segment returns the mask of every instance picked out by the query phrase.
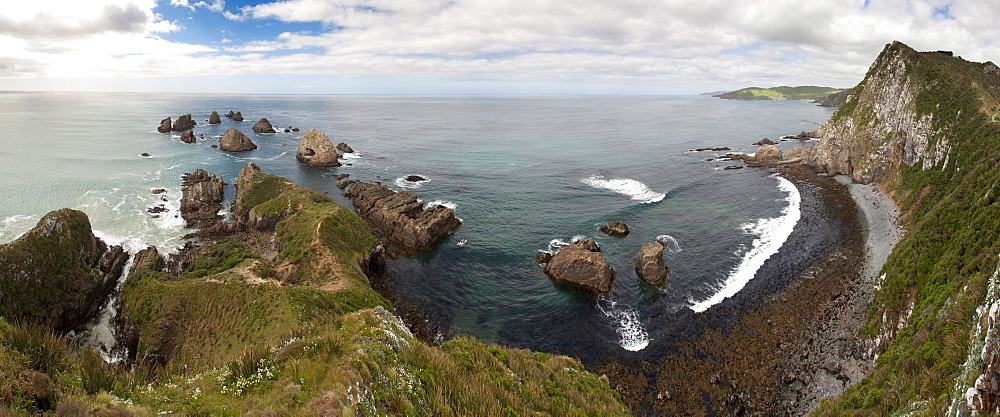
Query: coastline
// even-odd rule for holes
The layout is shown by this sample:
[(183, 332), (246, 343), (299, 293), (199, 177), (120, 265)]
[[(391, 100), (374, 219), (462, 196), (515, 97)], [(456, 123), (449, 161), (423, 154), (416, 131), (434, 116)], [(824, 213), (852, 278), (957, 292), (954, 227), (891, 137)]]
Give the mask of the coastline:
[[(811, 411), (826, 397), (838, 394), (864, 377), (873, 365), (867, 342), (858, 338), (858, 331), (866, 322), (867, 309), (872, 301), (876, 273), (899, 237), (894, 203), (874, 187), (838, 182), (835, 178), (818, 175), (808, 167), (797, 165), (775, 170), (805, 193), (813, 193), (823, 206), (811, 215), (839, 230), (839, 238), (824, 250), (822, 256), (808, 264), (808, 268), (789, 280), (769, 296), (750, 289), (766, 300), (759, 305), (742, 308), (744, 314), (727, 324), (711, 324), (695, 330), (692, 338), (677, 345), (660, 360), (601, 365), (592, 371), (606, 373), (636, 414), (674, 415), (681, 414), (732, 414), (803, 415)], [(716, 314), (709, 310), (703, 319), (711, 322)], [(795, 240), (789, 240), (787, 250), (794, 250)], [(780, 279), (760, 275), (756, 280)]]

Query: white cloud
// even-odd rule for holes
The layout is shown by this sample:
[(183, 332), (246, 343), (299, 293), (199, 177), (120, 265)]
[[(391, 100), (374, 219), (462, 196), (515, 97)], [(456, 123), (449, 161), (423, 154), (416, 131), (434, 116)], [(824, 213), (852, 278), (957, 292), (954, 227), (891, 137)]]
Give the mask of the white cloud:
[[(863, 2), (778, 0), (735, 2), (720, 0), (615, 0), (538, 0), (531, 2), (508, 0), (285, 0), (225, 11), (224, 0), (170, 0), (171, 6), (220, 12), (230, 21), (245, 22), (246, 30), (275, 20), (287, 23), (320, 22), (324, 30), (317, 33), (287, 32), (270, 39), (245, 42), (230, 40), (256, 37), (227, 32), (223, 49), (211, 48), (218, 38), (204, 40), (202, 45), (177, 44), (160, 38), (155, 34), (179, 30), (177, 25), (153, 14), (154, 0), (114, 0), (109, 7), (104, 1), (69, 1), (63, 14), (60, 7), (20, 6), (0, 18), (0, 74), (98, 74), (110, 71), (126, 75), (277, 74), (327, 74), (345, 77), (548, 81), (737, 87), (753, 84), (820, 84), (849, 87), (861, 79), (869, 65), (885, 44), (898, 39), (920, 50), (950, 49), (970, 60), (1000, 60), (1000, 28), (991, 17), (1000, 16), (1000, 3), (969, 0), (951, 0), (948, 19), (935, 11), (947, 6), (943, 0), (874, 0), (864, 9)], [(70, 59), (86, 59), (86, 65), (73, 65)]]

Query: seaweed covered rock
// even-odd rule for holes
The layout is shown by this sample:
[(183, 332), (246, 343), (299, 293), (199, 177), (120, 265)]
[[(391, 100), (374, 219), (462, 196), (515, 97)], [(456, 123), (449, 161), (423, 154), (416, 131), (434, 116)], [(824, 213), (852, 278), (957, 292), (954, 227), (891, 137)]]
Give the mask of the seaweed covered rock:
[(550, 259), (543, 270), (553, 281), (563, 283), (571, 283), (598, 294), (606, 293), (610, 291), (615, 275), (614, 271), (604, 258), (596, 242), (589, 240), (581, 240), (563, 248)]
[(191, 129), (193, 129), (196, 123), (192, 118), (191, 114), (186, 114), (179, 117), (174, 123), (171, 130), (179, 132)]
[(257, 149), (257, 147), (245, 134), (234, 128), (232, 128), (222, 136), (220, 140), (220, 149), (224, 151), (233, 152), (240, 152)]
[(338, 155), (332, 143), (326, 135), (314, 129), (308, 129), (299, 143), (296, 155), (297, 159), (314, 167), (336, 167), (341, 165), (338, 159)]
[(263, 134), (267, 134), (276, 133), (276, 132), (270, 123), (266, 118), (262, 118), (252, 127), (252, 131)]
[(219, 124), (221, 123), (221, 119), (219, 114), (217, 111), (213, 111), (210, 116), (209, 119), (209, 124)]
[(33, 229), (11, 243), (0, 246), (0, 316), (10, 319), (35, 322), (48, 327), (66, 331), (79, 327), (96, 314), (101, 304), (113, 290), (129, 255), (119, 246), (109, 246), (94, 236), (87, 215), (79, 210), (63, 209), (46, 214)]
[(658, 241), (643, 244), (640, 249), (635, 268), (637, 274), (642, 281), (651, 286), (659, 286), (664, 284), (670, 272), (663, 260), (664, 244)]
[(377, 236), (406, 250), (429, 250), (438, 240), (457, 229), (462, 223), (456, 216), (453, 209), (439, 206), (425, 208), (414, 194), (403, 191), (397, 192), (379, 184), (358, 182), (351, 184), (345, 195), (353, 200), (353, 204), (362, 218), (367, 222)]
[(160, 133), (167, 133), (171, 131), (172, 123), (171, 119), (172, 118), (168, 117), (162, 120), (161, 120), (160, 124), (156, 130)]
[(203, 228), (220, 221), (222, 217), (218, 213), (223, 207), (224, 198), (223, 193), (225, 183), (214, 174), (208, 172), (202, 169), (197, 169), (193, 173), (185, 174), (182, 178), (183, 188), (180, 208), (181, 214), (188, 228)]

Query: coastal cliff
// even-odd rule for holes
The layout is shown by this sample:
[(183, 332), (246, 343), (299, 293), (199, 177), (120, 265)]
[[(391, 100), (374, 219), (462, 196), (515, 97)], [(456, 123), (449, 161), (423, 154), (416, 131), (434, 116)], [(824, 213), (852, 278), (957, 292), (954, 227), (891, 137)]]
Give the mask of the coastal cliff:
[(823, 403), (813, 414), (838, 415), (862, 412), (873, 415), (970, 415), (995, 413), (1000, 385), (997, 355), (998, 259), (1000, 252), (1000, 163), (1000, 123), (995, 122), (1000, 103), (1000, 69), (994, 64), (969, 62), (945, 52), (918, 52), (897, 41), (886, 46), (863, 80), (850, 93), (848, 99), (823, 127), (812, 163), (819, 172), (849, 175), (855, 182), (874, 184), (888, 192), (901, 211), (901, 226), (905, 232), (876, 279), (874, 299), (860, 337), (868, 346), (866, 356), (874, 362), (874, 369), (862, 381), (839, 396)]

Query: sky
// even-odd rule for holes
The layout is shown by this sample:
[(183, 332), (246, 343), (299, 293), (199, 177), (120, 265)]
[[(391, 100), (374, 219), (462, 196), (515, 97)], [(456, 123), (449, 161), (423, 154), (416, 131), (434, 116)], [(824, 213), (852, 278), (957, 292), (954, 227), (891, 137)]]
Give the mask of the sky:
[(753, 86), (806, 85), (849, 87), (857, 84), (886, 43), (898, 40), (918, 50), (949, 50), (972, 61), (1000, 61), (1000, 0), (941, 0), (367, 0), (11, 0), (0, 17), (0, 90), (282, 94), (694, 94)]

